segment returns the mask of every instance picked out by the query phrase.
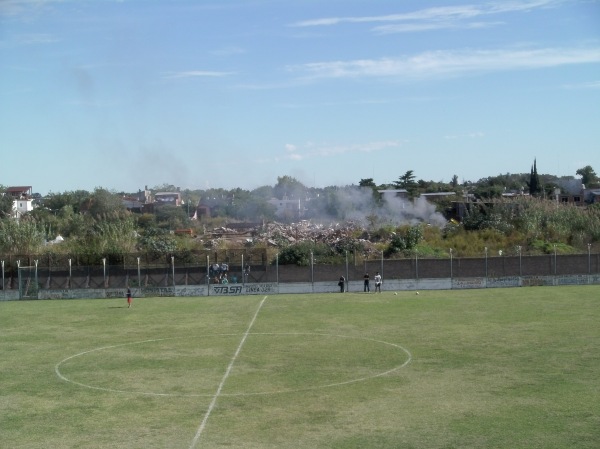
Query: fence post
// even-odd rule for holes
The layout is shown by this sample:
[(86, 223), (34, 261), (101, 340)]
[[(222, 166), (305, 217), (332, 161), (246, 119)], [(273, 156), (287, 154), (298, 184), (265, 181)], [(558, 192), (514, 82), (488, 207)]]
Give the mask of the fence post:
[(419, 250), (415, 249), (415, 279), (416, 281), (415, 284), (417, 290), (419, 286), (419, 282), (418, 263), (418, 251)]
[(107, 286), (106, 279), (106, 258), (102, 258), (103, 266), (103, 288), (107, 289), (106, 288)]
[(38, 259), (34, 260), (35, 266), (35, 285), (36, 299), (39, 299), (39, 293), (38, 274)]
[(488, 285), (488, 246), (484, 247), (485, 257), (485, 286), (487, 289)]
[(346, 293), (348, 290), (349, 280), (349, 276), (348, 257), (348, 252), (346, 249), (345, 254), (345, 266), (346, 276), (344, 289)]
[(171, 256), (172, 272), (172, 282), (174, 289), (175, 287), (175, 269), (174, 260), (174, 256)]
[(311, 285), (312, 291), (314, 294), (314, 258), (313, 251), (310, 252), (311, 260)]
[(451, 247), (449, 251), (450, 255), (450, 279), (451, 283), (450, 287), (452, 290), (453, 272), (453, 250)]

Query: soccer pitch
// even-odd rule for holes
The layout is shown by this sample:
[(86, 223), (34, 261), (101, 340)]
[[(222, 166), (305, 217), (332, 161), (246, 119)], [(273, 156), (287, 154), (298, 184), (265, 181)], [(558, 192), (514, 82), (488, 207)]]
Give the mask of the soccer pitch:
[(0, 302), (0, 448), (129, 448), (331, 448), (342, 449), (439, 448), (597, 448), (600, 436), (600, 288), (596, 286), (469, 290), (402, 292), (253, 296), (185, 298), (135, 298), (131, 310), (124, 299)]

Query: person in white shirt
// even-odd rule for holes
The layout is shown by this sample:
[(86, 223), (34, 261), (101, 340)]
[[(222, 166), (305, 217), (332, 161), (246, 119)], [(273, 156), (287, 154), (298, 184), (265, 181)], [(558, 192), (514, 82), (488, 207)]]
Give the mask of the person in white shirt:
[(375, 284), (375, 291), (377, 294), (378, 290), (380, 294), (381, 292), (381, 290), (382, 278), (379, 272), (376, 272), (376, 274), (374, 278)]

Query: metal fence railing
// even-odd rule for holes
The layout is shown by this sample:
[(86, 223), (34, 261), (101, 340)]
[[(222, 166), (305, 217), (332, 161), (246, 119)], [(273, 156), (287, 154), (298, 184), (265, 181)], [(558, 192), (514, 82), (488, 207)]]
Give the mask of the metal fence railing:
[[(384, 279), (495, 278), (513, 276), (587, 275), (600, 273), (600, 254), (561, 255), (557, 254), (530, 256), (517, 255), (471, 258), (461, 258), (450, 252), (450, 257), (445, 259), (419, 258), (418, 254), (411, 258), (399, 259), (364, 259), (357, 262), (352, 257), (341, 264), (317, 264), (312, 258), (308, 266), (280, 265), (277, 258), (269, 263), (265, 254), (248, 258), (241, 252), (220, 260), (211, 259), (210, 255), (180, 260), (175, 256), (157, 261), (134, 256), (128, 256), (114, 264), (106, 257), (97, 264), (80, 264), (81, 260), (51, 260), (52, 264), (42, 263), (38, 259), (28, 260), (14, 259), (0, 261), (1, 280), (0, 289), (18, 289), (22, 282), (31, 282), (34, 277), (38, 289), (66, 289), (142, 287), (154, 287), (222, 283), (226, 273), (227, 283), (292, 282), (316, 282), (337, 280), (342, 275), (349, 281), (363, 279), (366, 272), (373, 278), (378, 271)], [(19, 268), (29, 267), (25, 272)]]

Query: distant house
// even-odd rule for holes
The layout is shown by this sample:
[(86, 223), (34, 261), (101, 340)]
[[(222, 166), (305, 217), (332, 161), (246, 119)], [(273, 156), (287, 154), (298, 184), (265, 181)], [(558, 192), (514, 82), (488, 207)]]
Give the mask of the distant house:
[(455, 197), (456, 196), (456, 192), (448, 191), (450, 192), (440, 192), (424, 193), (420, 194), (420, 197), (422, 197), (430, 201), (435, 200), (451, 197)]
[(32, 197), (32, 186), (15, 186), (13, 187), (8, 187), (6, 190), (6, 194), (10, 195), (15, 199), (26, 199)]
[(199, 203), (196, 208), (194, 214), (192, 218), (195, 219), (201, 220), (203, 218), (210, 218), (211, 216), (211, 207), (208, 205), (203, 203)]
[(15, 186), (6, 188), (6, 194), (13, 198), (12, 217), (19, 219), (23, 214), (30, 212), (34, 209), (33, 199), (32, 188), (31, 186)]
[(560, 187), (555, 190), (554, 198), (558, 203), (575, 205), (580, 206), (584, 205), (584, 186), (582, 183), (581, 179), (566, 179), (562, 178), (555, 181), (555, 183)]
[(170, 204), (172, 205), (179, 206), (183, 205), (182, 197), (180, 192), (157, 192), (154, 196), (154, 201), (156, 205)]
[(600, 189), (584, 189), (584, 201), (589, 204), (596, 204), (600, 203)]
[(408, 191), (405, 189), (382, 189), (376, 191), (378, 192), (384, 196), (387, 195), (392, 195), (393, 193), (393, 196), (405, 199), (408, 199)]
[(124, 207), (128, 210), (132, 212), (141, 213), (144, 211), (144, 203), (139, 200), (139, 198), (131, 196), (126, 196), (122, 197), (122, 203)]

